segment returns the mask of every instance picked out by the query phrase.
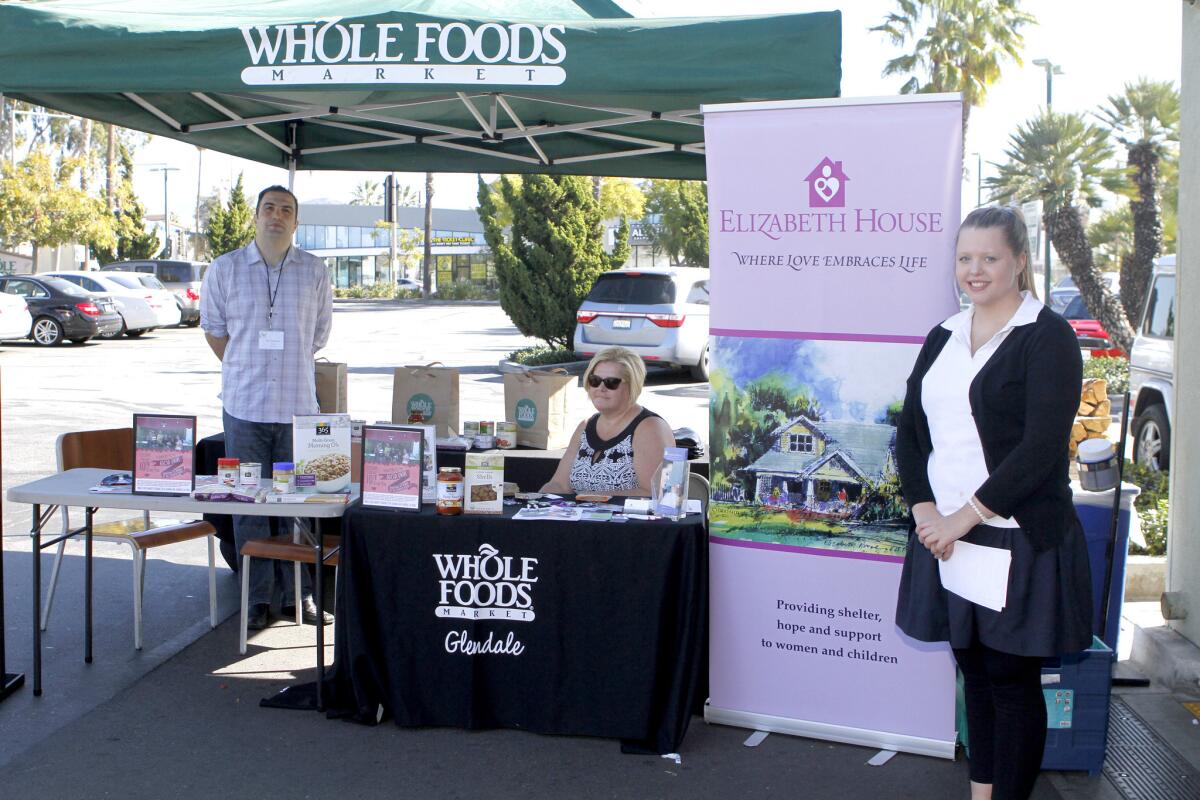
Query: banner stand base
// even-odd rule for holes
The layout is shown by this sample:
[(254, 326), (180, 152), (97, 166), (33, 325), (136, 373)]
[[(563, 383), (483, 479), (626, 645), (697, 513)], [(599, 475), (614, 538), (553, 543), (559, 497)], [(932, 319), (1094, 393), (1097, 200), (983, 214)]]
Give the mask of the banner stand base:
[(955, 742), (904, 735), (809, 721), (716, 707), (709, 702), (705, 703), (704, 722), (799, 736), (868, 747), (949, 759), (954, 760)]

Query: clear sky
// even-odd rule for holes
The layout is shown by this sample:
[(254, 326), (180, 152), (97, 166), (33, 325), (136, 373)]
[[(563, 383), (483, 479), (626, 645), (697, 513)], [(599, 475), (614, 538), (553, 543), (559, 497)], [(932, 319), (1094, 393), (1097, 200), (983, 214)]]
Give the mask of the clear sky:
[[(969, 178), (963, 189), (965, 205), (974, 204), (976, 152), (981, 155), (985, 177), (993, 172), (987, 162), (1001, 162), (1008, 138), (1019, 123), (1038, 113), (1045, 102), (1045, 71), (1030, 62), (1045, 57), (1064, 69), (1053, 81), (1054, 110), (1090, 112), (1139, 76), (1180, 82), (1181, 0), (1025, 0), (1021, 6), (1038, 18), (1038, 24), (1025, 29), (1024, 66), (1005, 64), (1001, 81), (990, 90), (985, 106), (973, 109), (965, 151)], [(867, 30), (882, 21), (895, 4), (887, 0), (856, 0), (838, 3), (833, 0), (741, 0), (735, 5), (740, 14), (765, 14), (841, 10), (843, 15), (843, 97), (895, 95), (905, 78), (880, 76), (885, 62), (899, 53), (883, 35)], [(150, 172), (151, 166), (166, 163), (179, 169), (168, 177), (172, 214), (189, 220), (196, 201), (198, 155), (195, 147), (157, 137), (136, 155), (136, 186), (149, 214), (161, 214), (163, 202), (162, 172)], [(199, 184), (204, 195), (216, 187), (227, 188), (243, 170), (248, 192), (273, 183), (286, 183), (287, 171), (205, 151)], [(354, 186), (366, 179), (382, 180), (383, 173), (300, 172), (296, 176), (296, 191), (302, 203), (320, 198), (348, 203)], [(712, 16), (727, 14), (732, 3), (713, 0), (619, 0), (626, 9), (641, 17)], [(434, 205), (449, 208), (475, 207), (475, 174), (438, 174), (435, 180)], [(423, 192), (424, 174), (401, 173), (401, 178)]]

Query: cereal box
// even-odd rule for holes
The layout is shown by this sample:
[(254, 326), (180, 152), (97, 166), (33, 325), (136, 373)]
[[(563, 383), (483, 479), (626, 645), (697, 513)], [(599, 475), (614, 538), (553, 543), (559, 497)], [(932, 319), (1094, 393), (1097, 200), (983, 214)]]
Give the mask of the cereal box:
[(465, 461), (464, 514), (500, 514), (503, 510), (503, 475), (504, 455), (494, 452), (466, 453)]
[(312, 475), (314, 480), (308, 491), (325, 494), (349, 491), (351, 477), (351, 421), (348, 414), (293, 416), (293, 459), (297, 476)]

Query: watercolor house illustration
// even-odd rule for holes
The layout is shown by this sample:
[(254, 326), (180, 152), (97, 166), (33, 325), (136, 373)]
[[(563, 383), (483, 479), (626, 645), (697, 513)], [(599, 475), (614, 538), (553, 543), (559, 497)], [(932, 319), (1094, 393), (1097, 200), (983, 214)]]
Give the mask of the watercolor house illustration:
[(784, 423), (772, 431), (772, 449), (743, 470), (754, 477), (754, 499), (761, 504), (796, 509), (816, 515), (847, 518), (857, 510), (867, 490), (882, 479), (885, 473), (894, 469), (895, 427), (890, 425), (840, 421), (815, 421), (801, 415)]

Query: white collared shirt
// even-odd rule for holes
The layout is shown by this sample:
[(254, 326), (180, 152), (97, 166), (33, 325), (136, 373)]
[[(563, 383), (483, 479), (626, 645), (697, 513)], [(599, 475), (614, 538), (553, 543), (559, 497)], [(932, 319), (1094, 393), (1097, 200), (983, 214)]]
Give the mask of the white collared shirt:
[[(315, 390), (313, 354), (327, 343), (332, 320), (332, 292), (328, 270), (320, 258), (292, 246), (279, 266), (268, 268), (254, 241), (245, 247), (220, 256), (211, 263), (205, 275), (201, 292), (201, 327), (214, 337), (229, 337), (222, 362), (222, 404), (227, 413), (239, 419), (256, 422), (291, 423), (293, 414), (319, 414)], [(283, 349), (261, 349), (259, 336), (262, 331), (283, 332)]]
[[(922, 407), (928, 420), (932, 449), (927, 466), (927, 473), (939, 514), (947, 515), (957, 512), (989, 477), (983, 449), (970, 404), (969, 391), (972, 381), (1015, 327), (1035, 322), (1044, 305), (1026, 290), (1017, 310), (1002, 328), (972, 355), (971, 350), (971, 334), (974, 306), (951, 317), (941, 324), (952, 333), (922, 382)], [(998, 527), (1020, 527), (1013, 518), (992, 517), (986, 524)]]

